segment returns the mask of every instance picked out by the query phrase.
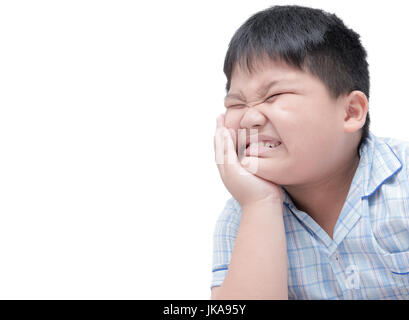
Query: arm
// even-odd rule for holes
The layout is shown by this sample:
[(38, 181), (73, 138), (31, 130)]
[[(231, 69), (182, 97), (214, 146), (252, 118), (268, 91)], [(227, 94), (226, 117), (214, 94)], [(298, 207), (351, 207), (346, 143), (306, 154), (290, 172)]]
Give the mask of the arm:
[(287, 276), (287, 256), (286, 243), (283, 219), (283, 193), (280, 186), (271, 181), (261, 178), (271, 169), (265, 161), (260, 161), (259, 157), (246, 157), (245, 153), (238, 150), (245, 150), (245, 141), (235, 141), (235, 131), (231, 132), (224, 125), (224, 115), (217, 118), (217, 125), (215, 139), (215, 146), (216, 162), (223, 182), (230, 193), (240, 203), (242, 210), (242, 216), (230, 262), (229, 268), (222, 284), (219, 288), (212, 288), (212, 298), (223, 299), (288, 299)]
[(287, 258), (285, 234), (283, 220), (283, 206), (282, 202), (265, 201), (258, 202), (260, 203), (242, 207), (242, 218), (238, 232), (229, 268), (224, 281), (221, 287), (216, 287), (212, 289), (212, 299), (288, 299), (287, 276)]

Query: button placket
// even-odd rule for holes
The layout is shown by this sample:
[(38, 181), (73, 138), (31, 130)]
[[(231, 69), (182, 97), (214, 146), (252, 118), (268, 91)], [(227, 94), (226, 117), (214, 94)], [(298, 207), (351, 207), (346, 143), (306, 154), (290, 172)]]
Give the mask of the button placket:
[(339, 252), (336, 251), (330, 256), (331, 260), (331, 265), (334, 272), (339, 285), (343, 293), (344, 299), (357, 299), (360, 297), (360, 293), (359, 288), (360, 284), (359, 271), (357, 266), (353, 264), (347, 266), (345, 265), (346, 261), (342, 261), (341, 256)]
[(345, 269), (342, 263), (340, 255), (336, 250), (330, 257), (330, 263), (332, 267), (332, 269), (336, 277), (338, 284), (340, 287), (344, 294), (346, 289), (347, 291), (346, 284), (346, 278), (344, 272)]

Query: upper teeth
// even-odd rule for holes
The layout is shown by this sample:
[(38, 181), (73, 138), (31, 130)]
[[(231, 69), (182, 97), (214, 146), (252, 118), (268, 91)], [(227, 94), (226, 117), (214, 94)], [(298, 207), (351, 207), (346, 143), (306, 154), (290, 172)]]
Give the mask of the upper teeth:
[(281, 144), (281, 142), (277, 142), (273, 144), (273, 143), (266, 141), (260, 141), (262, 142), (251, 143), (250, 146), (252, 148), (260, 146), (264, 146), (267, 147), (272, 148), (276, 147)]

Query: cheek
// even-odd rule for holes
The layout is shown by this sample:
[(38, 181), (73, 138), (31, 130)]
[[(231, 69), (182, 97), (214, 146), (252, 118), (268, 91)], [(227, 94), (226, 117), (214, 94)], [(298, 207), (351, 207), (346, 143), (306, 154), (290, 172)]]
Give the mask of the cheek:
[(334, 134), (339, 130), (337, 121), (334, 119), (335, 115), (327, 112), (325, 109), (313, 110), (312, 112), (304, 113), (300, 119), (298, 119), (298, 130), (299, 134), (304, 136), (305, 143), (310, 145), (311, 149), (312, 148), (318, 149), (327, 147), (333, 143)]
[(314, 140), (325, 132), (326, 132), (328, 126), (333, 126), (329, 118), (328, 112), (322, 108), (322, 107), (307, 100), (308, 101), (296, 101), (285, 108), (281, 108), (281, 118), (285, 120), (286, 132), (289, 132), (292, 136), (296, 135), (303, 144), (310, 140)]
[(281, 136), (293, 158), (305, 161), (312, 158), (313, 159), (320, 153), (320, 149), (322, 145), (322, 141), (323, 136), (322, 131), (322, 122), (315, 116), (313, 112), (300, 107), (296, 110), (295, 108), (290, 108), (282, 109), (279, 116), (277, 112), (275, 119), (277, 120), (275, 126), (277, 131)]

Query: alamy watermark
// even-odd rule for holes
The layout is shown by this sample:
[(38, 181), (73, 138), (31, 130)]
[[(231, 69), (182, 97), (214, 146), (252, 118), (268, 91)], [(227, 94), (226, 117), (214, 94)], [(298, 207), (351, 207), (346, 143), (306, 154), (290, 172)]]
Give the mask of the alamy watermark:
[[(237, 139), (236, 139), (234, 130), (230, 130), (230, 138), (234, 146), (232, 147), (227, 146), (226, 144), (231, 142), (224, 139), (224, 134), (228, 134), (227, 129), (221, 128), (216, 131), (215, 139), (216, 137), (216, 152), (215, 156), (216, 164), (225, 164), (225, 153), (227, 153), (227, 164), (235, 164), (237, 160), (241, 165), (243, 160), (249, 162), (245, 169), (242, 167), (238, 174), (243, 175), (247, 175), (256, 173), (258, 169), (258, 137), (258, 129), (250, 129), (250, 133), (249, 142), (247, 140), (246, 129), (238, 129)], [(246, 150), (247, 142), (249, 143), (249, 149), (251, 156), (251, 161), (246, 155)]]

